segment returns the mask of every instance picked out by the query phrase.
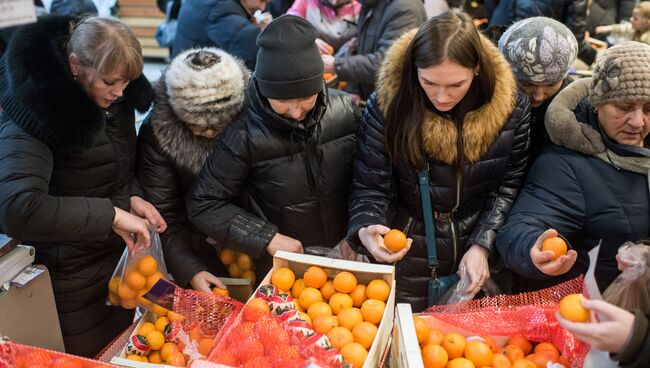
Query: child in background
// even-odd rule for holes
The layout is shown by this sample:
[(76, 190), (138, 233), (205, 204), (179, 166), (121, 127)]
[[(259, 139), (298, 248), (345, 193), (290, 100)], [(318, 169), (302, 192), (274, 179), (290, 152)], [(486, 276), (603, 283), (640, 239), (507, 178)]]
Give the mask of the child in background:
[(619, 24), (604, 26), (600, 26), (595, 29), (596, 34), (610, 33), (610, 36), (621, 39), (637, 41), (650, 44), (650, 1), (642, 1), (634, 8), (630, 23), (626, 22)]

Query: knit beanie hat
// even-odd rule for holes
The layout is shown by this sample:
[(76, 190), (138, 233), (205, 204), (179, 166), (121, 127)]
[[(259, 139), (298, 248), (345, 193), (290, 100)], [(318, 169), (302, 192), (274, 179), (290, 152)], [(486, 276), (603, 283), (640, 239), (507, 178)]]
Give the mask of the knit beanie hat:
[(510, 26), (501, 37), (498, 44), (499, 48), (510, 64), (519, 82), (534, 82), (554, 84), (565, 78), (569, 68), (576, 58), (578, 51), (578, 44), (574, 35), (565, 25), (553, 19), (545, 17), (531, 17), (517, 22)]
[(640, 42), (630, 41), (615, 46), (605, 50), (595, 66), (589, 90), (589, 100), (593, 107), (610, 102), (638, 100), (650, 101), (650, 45)]
[(260, 35), (257, 40), (258, 49), (255, 76), (261, 94), (266, 98), (279, 99), (290, 99), (307, 97), (321, 92), (323, 87), (323, 64), (315, 39), (319, 36), (316, 28), (303, 18), (291, 15), (283, 15), (270, 23)]
[(241, 61), (222, 50), (215, 48), (200, 48), (187, 50), (177, 56), (171, 63), (165, 73), (166, 90), (169, 104), (176, 115), (185, 122), (207, 128), (215, 128), (228, 121), (238, 114), (244, 103), (245, 90), (250, 78), (250, 72)]

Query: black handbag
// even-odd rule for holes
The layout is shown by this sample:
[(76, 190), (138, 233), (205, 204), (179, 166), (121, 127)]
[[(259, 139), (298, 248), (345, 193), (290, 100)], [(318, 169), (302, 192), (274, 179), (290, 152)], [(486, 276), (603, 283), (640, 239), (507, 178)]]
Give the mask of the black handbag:
[(459, 274), (455, 273), (446, 276), (438, 277), (437, 270), (439, 265), (437, 257), (436, 240), (433, 219), (433, 214), (429, 189), (429, 174), (428, 170), (422, 170), (419, 174), (419, 183), (422, 201), (423, 214), (425, 226), (427, 249), (428, 247), (428, 265), (431, 270), (431, 279), (429, 283), (428, 294), (428, 305), (430, 306), (438, 304), (442, 296), (460, 280)]
[(157, 27), (155, 37), (160, 47), (171, 48), (173, 45), (175, 39), (177, 27), (178, 19), (172, 19), (171, 15), (174, 4), (174, 0), (168, 0), (166, 6), (166, 17), (165, 21)]

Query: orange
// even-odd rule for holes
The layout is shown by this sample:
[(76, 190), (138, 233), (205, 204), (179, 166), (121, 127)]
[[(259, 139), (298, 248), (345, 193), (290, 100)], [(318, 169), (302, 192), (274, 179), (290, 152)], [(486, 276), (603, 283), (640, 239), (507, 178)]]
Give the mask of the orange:
[(298, 299), (300, 295), (306, 286), (305, 287), (304, 281), (303, 279), (299, 279), (294, 282), (294, 283), (291, 289), (291, 294), (294, 299)]
[(528, 355), (525, 359), (530, 361), (534, 363), (537, 368), (546, 368), (548, 362), (554, 362), (554, 359), (552, 357), (553, 353), (549, 351), (541, 351), (540, 353), (536, 353)]
[(241, 278), (247, 279), (250, 280), (251, 285), (254, 285), (256, 281), (256, 274), (251, 270), (246, 270), (241, 273)]
[(454, 359), (462, 357), (467, 343), (466, 339), (463, 335), (456, 333), (450, 333), (445, 336), (441, 346), (448, 352), (450, 359)]
[(114, 294), (118, 294), (118, 292), (120, 284), (120, 278), (119, 276), (115, 276), (111, 278), (108, 285), (109, 291), (110, 292)]
[(182, 353), (178, 352), (174, 353), (172, 353), (166, 360), (166, 364), (173, 366), (180, 367), (185, 367), (185, 358)]
[(442, 347), (438, 345), (431, 344), (426, 346), (421, 350), (421, 354), (424, 365), (425, 368), (445, 368), (447, 364), (448, 360), (448, 353)]
[(356, 288), (357, 284), (357, 279), (352, 273), (347, 271), (343, 271), (338, 273), (333, 280), (333, 285), (335, 290), (341, 293), (350, 293)]
[(168, 310), (167, 309), (156, 304), (152, 304), (151, 309), (152, 313), (153, 312), (159, 317), (165, 316), (168, 312)]
[(212, 290), (214, 294), (221, 296), (225, 296), (225, 297), (229, 296), (229, 291), (226, 287), (226, 289), (223, 289), (218, 287), (214, 287)]
[(525, 355), (522, 348), (520, 346), (516, 345), (507, 345), (502, 349), (502, 354), (512, 362), (516, 361), (517, 360), (524, 359)]
[(366, 289), (366, 294), (368, 299), (377, 299), (386, 302), (389, 296), (390, 292), (390, 287), (386, 281), (380, 279), (376, 279), (371, 281), (368, 285)]
[(537, 366), (532, 362), (528, 360), (521, 358), (523, 359), (518, 359), (513, 362), (512, 364), (512, 368), (537, 368)]
[(299, 301), (299, 299), (294, 299), (293, 301), (295, 308), (298, 312), (305, 312), (301, 305)]
[(137, 334), (141, 336), (145, 336), (146, 337), (150, 332), (155, 331), (156, 331), (156, 328), (154, 324), (149, 322), (144, 322), (138, 330)]
[(482, 339), (486, 341), (484, 342), (489, 345), (487, 346), (490, 346), (492, 352), (495, 353), (498, 351), (498, 347), (496, 343), (491, 337), (487, 336), (481, 336)]
[(300, 318), (310, 324), (312, 324), (312, 320), (307, 313), (306, 313), (302, 311), (297, 312), (299, 313)]
[(559, 307), (559, 312), (562, 317), (570, 321), (575, 322), (588, 322), (590, 318), (590, 311), (581, 305), (581, 301), (586, 298), (581, 294), (570, 294), (561, 299)]
[(185, 317), (182, 315), (181, 314), (170, 311), (167, 312), (167, 317), (171, 323), (175, 321), (180, 322), (185, 320)]
[(157, 270), (157, 262), (153, 256), (149, 255), (147, 255), (140, 259), (138, 263), (138, 271), (145, 277), (153, 275)]
[(131, 354), (133, 355), (128, 355), (126, 359), (129, 360), (143, 362), (143, 357), (140, 357), (142, 356)]
[(234, 262), (235, 262), (236, 258), (236, 252), (233, 250), (228, 248), (224, 248), (220, 251), (219, 256), (219, 258), (224, 265), (228, 266)]
[(356, 325), (352, 330), (354, 341), (362, 345), (365, 349), (369, 350), (374, 340), (378, 330), (376, 326), (368, 322), (361, 322)]
[(333, 285), (333, 281), (331, 280), (327, 280), (320, 289), (322, 295), (325, 300), (329, 300), (336, 292), (336, 291)]
[(163, 334), (159, 331), (151, 331), (146, 337), (148, 344), (149, 348), (152, 350), (158, 350), (164, 345), (165, 341)]
[(421, 343), (427, 339), (429, 335), (430, 329), (430, 328), (426, 322), (421, 318), (417, 316), (413, 316), (413, 321), (415, 328), (416, 335), (418, 340), (418, 343)]
[(344, 345), (340, 351), (344, 361), (352, 364), (353, 368), (361, 368), (366, 360), (368, 352), (363, 346), (357, 343), (354, 342)]
[(492, 367), (497, 368), (511, 368), (512, 363), (510, 361), (505, 355), (501, 354), (493, 354)]
[(306, 287), (302, 292), (299, 298), (299, 301), (302, 307), (306, 310), (315, 302), (322, 301), (322, 296), (319, 290), (311, 287)]
[(160, 317), (156, 320), (155, 325), (157, 331), (164, 332), (166, 327), (166, 326), (170, 324), (170, 322), (168, 318), (163, 316), (164, 317)]
[(163, 276), (161, 272), (157, 271), (153, 274), (147, 277), (147, 281), (146, 286), (147, 289), (151, 289)]
[(160, 353), (159, 351), (152, 351), (149, 353), (148, 360), (149, 358), (149, 363), (160, 364), (164, 363), (164, 360), (161, 358)]
[(237, 261), (236, 261), (239, 267), (242, 271), (247, 271), (252, 269), (253, 263), (251, 257), (246, 254), (241, 253), (237, 258)]
[(559, 355), (559, 351), (553, 344), (545, 342), (542, 342), (536, 345), (534, 350), (535, 354), (539, 354), (543, 353), (547, 356), (554, 361), (558, 360)]
[(144, 306), (148, 306), (152, 304), (152, 302), (145, 298), (144, 297), (144, 293), (145, 295), (148, 291), (147, 289), (143, 289), (137, 292), (136, 300), (137, 302), (138, 303)]
[(268, 304), (263, 300), (259, 298), (253, 298), (244, 306), (243, 313), (243, 317), (246, 322), (255, 322), (262, 316), (270, 313), (270, 308)]
[(204, 336), (199, 326), (197, 325), (190, 330), (190, 340), (192, 340), (198, 343), (200, 341), (204, 338)]
[(527, 355), (531, 353), (532, 349), (532, 343), (527, 340), (523, 338), (519, 337), (512, 337), (510, 338), (509, 338), (506, 345), (516, 345), (522, 348), (524, 355)]
[(455, 358), (448, 362), (446, 368), (477, 368), (471, 361), (465, 358)]
[(327, 335), (333, 347), (340, 350), (346, 344), (354, 342), (353, 334), (347, 329), (343, 327), (334, 327), (325, 335)]
[(118, 294), (121, 299), (134, 299), (137, 295), (136, 291), (129, 287), (127, 284), (124, 283), (119, 286), (118, 290)]
[(214, 345), (214, 339), (209, 338), (205, 338), (201, 340), (200, 340), (198, 348), (199, 353), (204, 356), (208, 356), (209, 353)]
[(478, 341), (472, 341), (467, 343), (464, 354), (466, 358), (470, 360), (475, 366), (480, 367), (491, 365), (493, 360), (493, 354), (490, 346), (484, 342)]
[(554, 260), (567, 253), (567, 244), (562, 238), (558, 237), (552, 237), (544, 240), (542, 246), (542, 251), (550, 251), (555, 254), (552, 260)]
[(169, 342), (165, 342), (162, 346), (159, 351), (160, 352), (160, 356), (163, 361), (166, 361), (170, 354), (174, 353), (175, 352), (180, 352), (179, 348), (176, 344)]
[(120, 299), (118, 295), (113, 293), (109, 293), (108, 296), (109, 303), (116, 306), (120, 304)]
[(326, 334), (333, 328), (339, 325), (337, 317), (333, 316), (320, 316), (312, 320), (313, 326), (315, 331), (322, 334)]
[(356, 326), (364, 321), (363, 313), (357, 308), (351, 307), (353, 308), (348, 308), (341, 311), (338, 315), (338, 325), (352, 331), (354, 328)]
[(306, 286), (318, 289), (324, 285), (328, 278), (327, 272), (323, 268), (316, 266), (312, 266), (307, 269), (303, 275), (303, 278)]
[(363, 302), (367, 299), (366, 294), (366, 285), (360, 284), (358, 284), (354, 290), (349, 294), (353, 301), (353, 306), (359, 308), (360, 308)]
[(271, 279), (271, 283), (278, 288), (283, 291), (287, 291), (291, 290), (295, 280), (294, 272), (290, 269), (285, 267), (286, 268), (279, 268), (273, 272)]
[(239, 278), (241, 275), (242, 271), (237, 264), (238, 263), (231, 263), (228, 267), (228, 272), (231, 277), (235, 278)]
[(134, 299), (122, 299), (120, 305), (123, 307), (121, 308), (129, 309), (133, 309), (137, 307), (137, 301)]
[(364, 321), (367, 321), (376, 325), (379, 325), (383, 316), (385, 308), (385, 303), (382, 301), (374, 299), (367, 299), (362, 305), (360, 309), (361, 313), (363, 316)]
[(320, 301), (312, 303), (308, 309), (307, 313), (312, 320), (313, 320), (320, 316), (332, 316), (332, 310), (330, 306), (326, 303), (322, 301)]
[(419, 345), (424, 346), (432, 344), (439, 345), (440, 345), (444, 339), (445, 335), (443, 332), (437, 329), (430, 329), (429, 333), (425, 340)]
[(334, 293), (329, 300), (329, 304), (334, 315), (337, 315), (344, 309), (353, 307), (353, 302), (351, 297), (347, 294), (339, 293)]
[(404, 248), (407, 244), (407, 240), (406, 235), (401, 231), (396, 229), (392, 229), (384, 235), (384, 243), (387, 249), (392, 253), (397, 252)]

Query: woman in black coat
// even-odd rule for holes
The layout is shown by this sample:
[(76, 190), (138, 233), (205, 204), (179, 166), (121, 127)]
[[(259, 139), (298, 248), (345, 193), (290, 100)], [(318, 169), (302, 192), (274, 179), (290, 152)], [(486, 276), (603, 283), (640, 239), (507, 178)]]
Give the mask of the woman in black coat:
[(135, 174), (143, 188), (145, 198), (158, 209), (169, 226), (161, 236), (166, 264), (178, 285), (185, 287), (191, 285), (195, 290), (210, 291), (210, 285), (225, 286), (215, 275), (226, 276), (225, 270), (218, 258), (214, 246), (208, 243), (208, 237), (190, 222), (186, 211), (185, 200), (199, 172), (215, 146), (219, 136), (226, 126), (243, 114), (245, 89), (251, 74), (242, 63), (223, 51), (215, 48), (205, 48), (185, 51), (175, 58), (156, 85), (156, 102), (152, 111), (140, 129), (138, 139), (138, 156)]
[(166, 225), (153, 206), (138, 196), (140, 191), (133, 175), (136, 146), (134, 110), (147, 111), (153, 96), (152, 89), (142, 73), (143, 65), (140, 45), (128, 26), (116, 19), (92, 18), (75, 24), (70, 17), (43, 17), (38, 23), (25, 26), (16, 31), (0, 64), (0, 103), (4, 110), (0, 118), (0, 230), (36, 248), (36, 262), (47, 266), (51, 275), (57, 309), (66, 351), (73, 354), (93, 357), (119, 333), (132, 323), (133, 313), (120, 307), (106, 306), (107, 284), (127, 244), (131, 251), (149, 246), (149, 224), (164, 232)]
[[(378, 89), (369, 100), (358, 135), (357, 153), (354, 168), (348, 239), (358, 251), (366, 250), (379, 262), (398, 262), (396, 266), (397, 301), (410, 303), (416, 312), (428, 307), (428, 285), (434, 271), (440, 276), (449, 275), (458, 271), (472, 282), (468, 291), (477, 291), (489, 276), (488, 257), (493, 253), (496, 232), (504, 221), (522, 183), (528, 154), (529, 104), (525, 94), (517, 92), (517, 84), (508, 64), (499, 51), (488, 39), (480, 35), (469, 16), (453, 11), (428, 20), (418, 31), (405, 34), (389, 50), (379, 75)], [(428, 254), (418, 173), (422, 173), (429, 178), (439, 266), (436, 271), (428, 267)], [(391, 227), (402, 229), (412, 219), (409, 235), (413, 240), (411, 247), (391, 255), (384, 246), (382, 237)]]
[[(552, 285), (586, 272), (588, 265), (587, 252), (596, 245), (601, 244), (595, 275), (600, 289), (604, 290), (619, 274), (615, 257), (620, 246), (627, 242), (650, 238), (650, 196), (649, 192), (650, 154), (648, 135), (650, 128), (650, 46), (639, 42), (629, 42), (609, 49), (605, 52), (595, 68), (593, 78), (574, 82), (557, 96), (549, 108), (546, 123), (550, 138), (557, 145), (547, 148), (533, 165), (525, 186), (499, 235), (497, 242), (498, 249), (507, 266), (523, 277), (534, 281), (525, 283), (532, 290)], [(541, 252), (542, 241), (558, 233), (568, 240), (573, 249), (566, 255), (552, 261), (553, 252)]]

